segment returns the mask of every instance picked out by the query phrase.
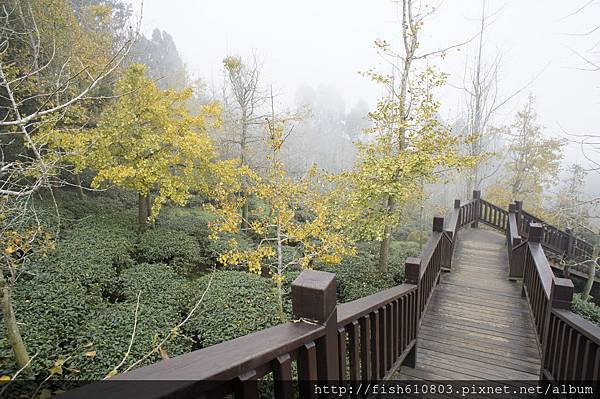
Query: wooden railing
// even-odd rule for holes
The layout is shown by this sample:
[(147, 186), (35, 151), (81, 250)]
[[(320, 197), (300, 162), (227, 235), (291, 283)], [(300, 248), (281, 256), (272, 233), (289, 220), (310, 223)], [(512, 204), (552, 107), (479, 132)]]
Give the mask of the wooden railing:
[(508, 223), (508, 211), (505, 210), (493, 204), (482, 199), (478, 199), (479, 209), (479, 220), (483, 223), (502, 231), (506, 231)]
[(338, 354), (339, 376), (340, 381), (370, 381), (382, 379), (389, 371), (405, 364), (411, 367), (415, 365), (416, 342), (418, 329), (418, 303), (417, 286), (404, 284), (383, 291), (374, 295), (347, 303), (338, 306)]
[(545, 250), (557, 255), (576, 260), (588, 259), (592, 256), (593, 250), (592, 245), (574, 236), (570, 230), (562, 230), (523, 210), (522, 207), (522, 201), (515, 201), (515, 209), (519, 223), (520, 232), (524, 237), (528, 237), (529, 231), (529, 226), (533, 223), (537, 223), (543, 225), (543, 233), (541, 242)]
[(471, 203), (475, 203), (476, 213), (479, 221), (506, 233), (509, 264), (509, 279), (522, 279), (522, 291), (528, 302), (535, 327), (538, 344), (542, 358), (540, 379), (553, 382), (600, 380), (600, 327), (577, 315), (570, 311), (573, 292), (572, 280), (555, 277), (547, 258), (546, 252), (573, 259), (590, 258), (593, 247), (584, 241), (574, 237), (570, 231), (563, 231), (524, 211), (520, 200), (510, 204), (507, 211), (482, 199), (479, 192), (475, 190)]
[(527, 297), (535, 324), (542, 360), (541, 378), (548, 381), (556, 382), (578, 380), (576, 381), (596, 380), (600, 379), (600, 328), (570, 311), (573, 294), (573, 284), (571, 280), (554, 276), (545, 254), (542, 242), (544, 235), (544, 227), (538, 223), (531, 223), (529, 227), (529, 236), (524, 261), (523, 286), (523, 294)]
[(566, 309), (553, 308), (550, 315), (547, 339), (547, 343), (544, 354), (544, 363), (543, 368), (544, 378), (550, 380), (565, 381), (574, 380), (584, 381), (599, 380), (600, 374), (600, 328), (594, 324), (583, 319)]
[(522, 279), (523, 294), (528, 300), (535, 327), (542, 360), (541, 378), (550, 381), (577, 380), (600, 379), (600, 327), (569, 311), (573, 294), (573, 284), (571, 280), (555, 277), (546, 255), (546, 251), (573, 259), (590, 258), (593, 247), (584, 241), (574, 237), (570, 231), (563, 231), (524, 211), (522, 201), (517, 201), (509, 205), (508, 212), (482, 199), (479, 192), (475, 190), (472, 202), (476, 202), (476, 206), (479, 220), (484, 223), (506, 233), (509, 264), (509, 279)]
[(521, 278), (523, 275), (523, 261), (525, 254), (527, 241), (523, 239), (519, 233), (515, 204), (510, 204), (509, 207), (508, 217), (506, 227), (506, 241), (508, 249), (509, 269), (509, 279)]
[[(292, 284), (293, 321), (119, 375), (108, 381), (98, 382), (67, 392), (63, 397), (160, 398), (172, 397), (183, 398), (217, 398), (232, 394), (237, 398), (255, 398), (259, 396), (258, 379), (272, 375), (273, 393), (276, 398), (293, 398), (296, 383), (301, 398), (314, 397), (313, 383), (330, 381), (369, 382), (387, 377), (402, 365), (415, 366), (420, 321), (443, 270), (451, 270), (454, 250), (461, 229), (468, 226), (477, 227), (479, 221), (506, 233), (509, 258), (509, 278), (523, 278), (523, 295), (528, 298), (542, 357), (542, 378), (553, 381), (600, 378), (600, 328), (569, 311), (573, 290), (572, 281), (554, 277), (544, 252), (546, 245), (562, 246), (564, 239), (549, 238), (542, 225), (528, 223), (526, 228), (519, 213), (523, 209), (518, 203), (510, 205), (508, 212), (480, 198), (480, 193), (476, 190), (472, 200), (462, 203), (457, 199), (446, 218), (434, 217), (432, 233), (419, 258), (408, 258), (405, 265), (406, 283), (345, 304), (336, 305), (336, 283), (334, 274), (310, 270), (304, 270)], [(583, 244), (571, 244), (576, 248), (589, 249)]]
[(295, 322), (286, 323), (229, 341), (169, 359), (116, 376), (108, 381), (101, 381), (72, 390), (64, 394), (64, 398), (128, 398), (132, 397), (151, 398), (219, 398), (232, 394), (237, 398), (257, 398), (259, 394), (258, 379), (272, 375), (274, 397), (279, 398), (293, 398), (295, 383), (302, 398), (314, 397), (313, 383), (332, 381), (367, 382), (380, 380), (403, 365), (415, 367), (419, 324), (423, 313), (439, 279), (442, 269), (449, 269), (458, 229), (473, 221), (473, 202), (454, 208), (450, 217), (452, 227), (444, 231), (444, 218), (434, 217), (433, 232), (419, 258), (407, 258), (406, 263), (406, 283), (348, 303), (337, 305), (335, 274), (305, 269), (292, 284), (292, 305)]
[(476, 219), (471, 226), (476, 227), (479, 221), (502, 232), (508, 232), (511, 227), (509, 224), (509, 214), (514, 211), (515, 215), (516, 227), (511, 229), (511, 234), (519, 235), (523, 240), (527, 240), (529, 233), (529, 226), (533, 223), (540, 223), (543, 227), (543, 233), (541, 243), (546, 251), (559, 256), (575, 260), (589, 259), (592, 255), (593, 251), (593, 246), (585, 241), (574, 236), (570, 230), (562, 230), (523, 210), (523, 201), (517, 201), (509, 205), (508, 211), (481, 198), (480, 191), (473, 191), (473, 198), (469, 203), (475, 208), (469, 213), (475, 215)]

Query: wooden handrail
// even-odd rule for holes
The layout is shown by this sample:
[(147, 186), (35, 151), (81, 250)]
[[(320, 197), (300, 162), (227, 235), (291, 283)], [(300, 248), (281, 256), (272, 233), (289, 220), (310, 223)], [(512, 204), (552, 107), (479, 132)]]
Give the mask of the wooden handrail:
[(535, 268), (535, 272), (539, 279), (543, 289), (543, 293), (548, 300), (550, 298), (551, 292), (552, 282), (554, 278), (554, 275), (543, 250), (542, 245), (538, 242), (531, 242), (531, 236), (528, 245), (529, 253), (532, 258), (532, 264)]
[[(528, 225), (527, 240), (519, 234), (518, 207), (509, 213), (480, 198), (477, 191), (473, 199), (464, 203), (457, 200), (446, 218), (434, 217), (431, 235), (419, 258), (408, 258), (405, 265), (406, 283), (348, 303), (337, 305), (335, 274), (305, 269), (292, 284), (292, 306), (296, 322), (286, 323), (213, 346), (169, 359), (114, 377), (111, 381), (91, 384), (66, 393), (64, 397), (100, 397), (123, 398), (128, 397), (161, 398), (222, 397), (234, 392), (236, 398), (258, 397), (257, 380), (272, 372), (275, 398), (292, 398), (292, 365), (297, 366), (300, 397), (310, 397), (311, 393), (305, 382), (345, 380), (369, 382), (379, 380), (402, 365), (415, 366), (419, 327), (422, 315), (438, 283), (443, 269), (450, 269), (456, 241), (461, 229), (481, 222), (507, 232), (511, 274), (515, 265), (520, 265), (523, 282), (523, 291), (530, 305), (543, 358), (542, 378), (557, 380), (572, 373), (567, 367), (578, 366), (582, 373), (572, 372), (577, 377), (596, 376), (598, 372), (600, 329), (568, 311), (572, 295), (572, 282), (554, 277), (545, 255), (543, 245), (544, 233), (541, 225)], [(592, 350), (593, 355), (563, 355), (565, 340), (572, 345)], [(168, 384), (153, 383), (131, 385), (118, 382), (169, 380)], [(549, 354), (561, 353), (558, 359)]]
[[(437, 284), (443, 266), (449, 264), (453, 249), (453, 240), (443, 229), (444, 219), (436, 216), (433, 220), (433, 232), (422, 252), (422, 258), (408, 258), (406, 266), (407, 284), (402, 284), (348, 303), (337, 305), (335, 274), (305, 269), (292, 284), (292, 300), (293, 312), (297, 322), (283, 324), (216, 345), (159, 362), (115, 377), (109, 381), (95, 383), (67, 392), (64, 397), (106, 397), (117, 398), (140, 397), (155, 399), (169, 397), (222, 397), (234, 392), (236, 398), (257, 397), (257, 380), (268, 374), (273, 373), (275, 398), (291, 398), (292, 363), (297, 365), (300, 397), (310, 397), (310, 388), (305, 382), (326, 381), (377, 381), (402, 365), (414, 367), (416, 360), (416, 346), (421, 316)], [(143, 387), (133, 381), (170, 381), (164, 384), (149, 383)], [(458, 225), (458, 218), (465, 208), (461, 206), (457, 211), (454, 224)]]
[(542, 357), (542, 365), (540, 378), (549, 382), (596, 380), (600, 378), (600, 328), (570, 311), (573, 294), (573, 284), (571, 280), (555, 277), (547, 259), (541, 242), (544, 238), (544, 227), (538, 223), (529, 224), (527, 251), (525, 255), (525, 268), (523, 278), (523, 293), (527, 297), (536, 328), (539, 346)]
[(417, 289), (416, 285), (410, 284), (401, 284), (401, 285), (393, 287), (365, 297), (349, 302), (338, 305), (338, 327), (342, 327), (347, 325), (374, 311), (404, 296), (413, 292)]
[[(522, 239), (527, 239), (529, 232), (529, 225), (532, 223), (539, 223), (543, 225), (543, 233), (541, 242), (545, 250), (549, 251), (558, 255), (573, 259), (590, 258), (593, 252), (593, 246), (583, 240), (573, 236), (569, 231), (564, 231), (523, 210), (522, 207), (522, 201), (515, 201), (515, 203), (509, 205), (508, 211), (481, 198), (480, 195), (474, 193), (474, 199), (470, 202), (475, 204), (477, 211), (472, 213), (477, 215), (479, 221), (502, 232), (506, 232), (510, 230), (515, 237), (518, 234)], [(513, 226), (509, 226), (510, 220), (511, 206), (516, 214), (516, 230)]]
[[(291, 353), (294, 357), (298, 356), (297, 352), (307, 343), (313, 342), (324, 335), (325, 326), (303, 322), (297, 323), (286, 323), (199, 350), (161, 361), (157, 363), (115, 376), (111, 380), (94, 383), (65, 393), (62, 398), (129, 398), (136, 397), (152, 399), (165, 398), (175, 394), (184, 397), (187, 393), (192, 397), (191, 393), (209, 393), (213, 391), (225, 394), (233, 392), (240, 381), (238, 377), (252, 371), (252, 379), (260, 378), (272, 371), (271, 362), (277, 358)], [(149, 384), (146, 391), (145, 384), (118, 382), (135, 382), (137, 381), (168, 381), (168, 383)]]
[(542, 361), (540, 379), (553, 382), (572, 380), (600, 380), (600, 328), (570, 311), (573, 292), (573, 283), (569, 280), (555, 276), (546, 256), (546, 250), (570, 258), (591, 257), (592, 246), (567, 232), (563, 231), (524, 211), (521, 200), (509, 205), (508, 212), (478, 197), (479, 221), (506, 233), (509, 262), (509, 279), (522, 278), (522, 294), (527, 298), (534, 323)]
[(572, 233), (560, 229), (521, 209), (520, 214), (522, 218), (521, 227), (521, 231), (524, 235), (528, 235), (528, 226), (532, 223), (539, 223), (543, 225), (544, 231), (543, 237), (541, 242), (545, 249), (559, 255), (574, 259), (591, 258), (593, 251), (593, 246), (581, 239), (574, 237)]
[(552, 312), (558, 317), (570, 326), (570, 328), (574, 329), (581, 333), (587, 339), (596, 344), (600, 346), (600, 326), (597, 325), (586, 319), (585, 319), (569, 310), (563, 309), (553, 309)]

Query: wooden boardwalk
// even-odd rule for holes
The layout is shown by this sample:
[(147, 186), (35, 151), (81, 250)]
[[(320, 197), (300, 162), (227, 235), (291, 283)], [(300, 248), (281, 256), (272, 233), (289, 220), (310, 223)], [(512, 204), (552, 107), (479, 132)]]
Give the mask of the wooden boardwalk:
[(495, 231), (481, 228), (460, 231), (451, 272), (442, 274), (440, 284), (435, 290), (422, 320), (417, 343), (417, 359), (415, 368), (402, 367), (393, 379), (408, 380), (538, 380), (540, 370), (540, 358), (535, 334), (526, 299), (521, 297), (520, 285), (507, 279), (508, 263), (504, 237)]

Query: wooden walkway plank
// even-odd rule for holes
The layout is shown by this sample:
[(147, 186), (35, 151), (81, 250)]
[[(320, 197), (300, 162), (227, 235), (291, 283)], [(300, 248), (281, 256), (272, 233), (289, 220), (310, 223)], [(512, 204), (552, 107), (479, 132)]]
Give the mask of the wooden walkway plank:
[(393, 378), (401, 380), (425, 380), (429, 381), (446, 380), (537, 380), (540, 372), (540, 355), (527, 302), (521, 295), (520, 285), (508, 280), (508, 263), (503, 236), (486, 228), (462, 230), (455, 249), (452, 271), (443, 275), (425, 311), (419, 333), (417, 344), (417, 368), (402, 367)]

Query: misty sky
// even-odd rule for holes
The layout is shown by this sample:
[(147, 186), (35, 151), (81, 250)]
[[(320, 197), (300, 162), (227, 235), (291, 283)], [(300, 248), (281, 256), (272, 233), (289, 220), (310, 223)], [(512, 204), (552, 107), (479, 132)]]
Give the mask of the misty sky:
[[(383, 65), (373, 46), (373, 40), (379, 37), (394, 41), (400, 33), (395, 3), (388, 0), (308, 0), (301, 1), (243, 0), (144, 0), (143, 31), (148, 34), (155, 28), (163, 29), (172, 35), (191, 74), (217, 86), (222, 82), (221, 60), (228, 54), (249, 55), (253, 50), (264, 60), (265, 82), (272, 84), (291, 99), (299, 86), (305, 83), (315, 87), (331, 84), (345, 98), (347, 110), (362, 98), (372, 106), (380, 94), (379, 88), (358, 72)], [(535, 79), (528, 89), (505, 106), (494, 122), (497, 126), (510, 122), (516, 110), (522, 107), (530, 90), (537, 97), (538, 113), (548, 135), (561, 136), (561, 127), (570, 132), (600, 132), (600, 72), (588, 72), (577, 69), (588, 67), (576, 53), (596, 60), (600, 59), (600, 39), (600, 30), (589, 36), (577, 35), (593, 29), (600, 22), (600, 0), (576, 15), (568, 16), (589, 1), (539, 0), (487, 0), (488, 14), (495, 14), (494, 21), (486, 32), (485, 59), (492, 60), (498, 53), (502, 54), (500, 93), (507, 96)], [(482, 0), (446, 0), (424, 28), (423, 49), (432, 50), (467, 41), (477, 33)], [(473, 43), (458, 50), (450, 51), (445, 59), (432, 59), (431, 63), (450, 74), (449, 85), (438, 93), (443, 103), (442, 116), (450, 121), (456, 119), (464, 108), (464, 100), (459, 89), (451, 86), (461, 86), (466, 55), (474, 50)], [(572, 144), (567, 151), (567, 162), (582, 161), (578, 151)]]

